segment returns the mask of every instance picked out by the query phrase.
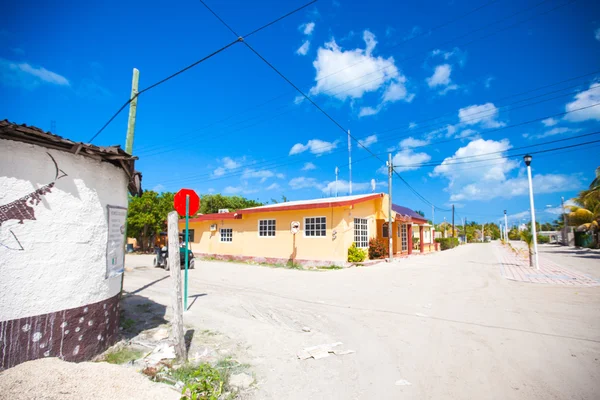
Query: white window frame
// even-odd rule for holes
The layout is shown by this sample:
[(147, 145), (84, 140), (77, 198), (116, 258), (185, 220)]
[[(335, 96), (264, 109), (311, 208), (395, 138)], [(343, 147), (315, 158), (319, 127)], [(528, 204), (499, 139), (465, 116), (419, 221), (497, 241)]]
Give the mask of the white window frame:
[[(366, 218), (355, 217), (353, 223), (353, 238), (354, 242), (358, 248), (368, 248), (369, 246), (370, 235), (369, 220), (370, 219)], [(356, 220), (365, 221), (364, 225), (366, 226), (366, 246), (361, 246), (359, 242), (356, 241), (357, 223), (356, 224)], [(363, 225), (362, 222), (361, 225)]]
[[(259, 219), (257, 223), (257, 233), (258, 237), (263, 238), (272, 238), (276, 237), (276, 219), (272, 218), (268, 219)], [(268, 223), (264, 226), (266, 227), (265, 231), (266, 235), (261, 235), (261, 223), (262, 221), (266, 221)], [(268, 235), (269, 229), (268, 230), (269, 226), (268, 222), (273, 220), (273, 235)]]
[[(232, 243), (233, 239), (233, 229), (231, 228), (220, 228), (219, 232), (220, 242), (223, 243)], [(227, 235), (223, 236), (223, 231), (230, 231), (230, 235)], [(223, 239), (228, 239), (227, 238), (231, 240), (225, 240)]]
[[(327, 217), (323, 216), (311, 216), (309, 217), (304, 217), (304, 223), (303, 236), (307, 238), (323, 238), (327, 237)], [(325, 234), (323, 235), (307, 235), (307, 219), (311, 219), (309, 218), (322, 218), (324, 219), (325, 227)], [(313, 224), (317, 224), (316, 220)], [(319, 222), (320, 225), (323, 222)]]

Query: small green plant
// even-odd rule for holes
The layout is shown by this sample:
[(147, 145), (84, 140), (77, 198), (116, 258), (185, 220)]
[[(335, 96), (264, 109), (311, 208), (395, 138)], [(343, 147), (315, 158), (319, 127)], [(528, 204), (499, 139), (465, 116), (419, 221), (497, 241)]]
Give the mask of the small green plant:
[(135, 327), (136, 325), (136, 321), (132, 319), (131, 318), (125, 317), (124, 313), (120, 313), (120, 325), (123, 329), (125, 331), (132, 331)]
[[(356, 247), (356, 243), (352, 243), (352, 244), (348, 250), (348, 262), (362, 262), (366, 259), (367, 255), (366, 251), (363, 249)], [(323, 267), (318, 267), (321, 269), (326, 269)]]
[(550, 238), (549, 236), (541, 235), (537, 237), (538, 243), (542, 244), (546, 244), (550, 242)]
[[(182, 391), (181, 400), (218, 400), (223, 392), (223, 388), (225, 384), (225, 380), (217, 368), (213, 367), (210, 364), (204, 363), (197, 366), (186, 381), (187, 382)], [(175, 377), (175, 373), (172, 375)]]
[(386, 241), (374, 238), (369, 240), (369, 252), (368, 250), (369, 259), (373, 260), (374, 259), (381, 259), (386, 257), (388, 253), (388, 247)]
[[(317, 266), (316, 268), (320, 270), (339, 270), (344, 268), (336, 265), (330, 265), (328, 266)], [(365, 251), (361, 249), (365, 255), (366, 258), (366, 254)], [(349, 262), (350, 260), (350, 254), (349, 256)]]
[(529, 261), (530, 267), (533, 266), (532, 254), (533, 240), (533, 235), (531, 231), (527, 230), (524, 230), (520, 232), (520, 236), (523, 241), (527, 244), (528, 248), (529, 257)]
[(138, 359), (142, 357), (144, 353), (140, 350), (130, 349), (125, 347), (118, 350), (111, 351), (105, 354), (103, 361), (112, 364), (124, 364), (130, 361)]
[(458, 246), (459, 244), (458, 238), (455, 238), (451, 237), (449, 238), (438, 238), (434, 240), (439, 243), (440, 243), (440, 248), (441, 250), (445, 250), (453, 248)]
[(294, 262), (291, 260), (290, 260), (286, 263), (285, 267), (291, 269), (303, 269), (302, 265), (299, 264)]

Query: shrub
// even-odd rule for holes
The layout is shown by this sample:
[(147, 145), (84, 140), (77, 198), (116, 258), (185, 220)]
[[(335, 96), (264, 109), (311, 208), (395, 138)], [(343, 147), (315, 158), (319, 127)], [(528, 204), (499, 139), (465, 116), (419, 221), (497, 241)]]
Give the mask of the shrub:
[(440, 243), (440, 248), (441, 250), (445, 250), (453, 248), (458, 246), (459, 244), (458, 238), (451, 237), (449, 238), (438, 238), (434, 240), (439, 243)]
[(369, 240), (369, 252), (368, 250), (369, 259), (381, 259), (386, 257), (388, 253), (388, 249), (387, 242), (384, 240), (373, 238)]
[(366, 259), (367, 255), (366, 251), (364, 249), (358, 248), (356, 247), (356, 243), (352, 243), (351, 247), (348, 250), (348, 261), (351, 262), (362, 262)]
[(182, 391), (182, 395), (181, 399), (190, 400), (202, 399), (211, 400), (217, 400), (223, 392), (223, 387), (225, 383), (225, 379), (217, 369), (208, 364), (205, 363), (198, 366), (192, 374)]
[(541, 235), (537, 237), (538, 241), (538, 243), (543, 244), (549, 243), (550, 239), (549, 236), (547, 236)]

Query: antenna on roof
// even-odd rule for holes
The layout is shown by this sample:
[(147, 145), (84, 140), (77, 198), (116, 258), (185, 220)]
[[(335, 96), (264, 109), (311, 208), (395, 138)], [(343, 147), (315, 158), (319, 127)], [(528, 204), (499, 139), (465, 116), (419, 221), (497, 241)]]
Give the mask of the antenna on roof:
[(376, 187), (376, 183), (375, 179), (371, 179), (371, 187), (373, 194), (375, 191)]

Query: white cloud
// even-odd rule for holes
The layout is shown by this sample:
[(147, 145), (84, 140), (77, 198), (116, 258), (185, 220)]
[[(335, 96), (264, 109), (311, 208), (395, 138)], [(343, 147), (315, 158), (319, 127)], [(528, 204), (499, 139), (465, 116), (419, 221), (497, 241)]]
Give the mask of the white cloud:
[[(452, 157), (446, 158), (442, 164), (436, 167), (430, 176), (440, 176), (449, 179), (449, 185), (446, 190), (450, 193), (450, 201), (488, 200), (499, 197), (508, 198), (528, 194), (528, 181), (523, 169), (519, 170), (517, 177), (508, 177), (509, 173), (518, 168), (519, 163), (504, 157), (499, 160), (494, 160), (493, 164), (482, 162), (479, 168), (476, 163), (472, 168), (463, 168), (460, 164), (457, 169), (451, 164), (454, 162), (459, 163), (466, 160), (455, 160), (458, 158), (478, 156), (488, 153), (501, 152), (493, 157), (502, 157), (503, 153), (512, 147), (507, 139), (499, 141), (477, 139), (458, 149)], [(535, 174), (534, 179), (534, 192), (538, 194), (577, 189), (582, 185), (576, 175), (548, 174)], [(467, 159), (471, 161), (478, 159), (474, 157)]]
[(163, 192), (166, 188), (165, 186), (161, 184), (158, 184), (152, 188), (152, 191), (159, 193)]
[(478, 132), (472, 129), (464, 129), (466, 130), (462, 130), (459, 134), (455, 135), (456, 138), (466, 138), (470, 137), (475, 136)]
[(272, 184), (265, 189), (268, 191), (278, 189), (280, 186), (276, 183), (274, 183)]
[[(313, 63), (316, 71), (315, 86), (310, 89), (311, 95), (327, 94), (341, 100), (361, 98), (365, 93), (377, 91), (383, 89), (388, 92), (382, 96), (389, 101), (403, 100), (408, 101), (412, 100), (412, 96), (408, 94), (404, 86), (406, 79), (399, 71), (395, 64), (393, 57), (388, 58), (378, 57), (372, 54), (377, 42), (374, 35), (365, 29), (362, 36), (365, 43), (365, 49), (358, 48), (350, 50), (344, 50), (332, 39), (317, 50), (317, 57)], [(335, 89), (339, 89), (335, 92), (331, 92)], [(345, 90), (340, 90), (343, 86)]]
[(308, 163), (305, 163), (302, 169), (303, 171), (307, 171), (316, 169), (316, 168), (315, 164), (311, 162), (306, 162)]
[(600, 41), (600, 28), (599, 28), (595, 30), (594, 35), (596, 40)]
[[(336, 190), (336, 186), (339, 195), (344, 195), (349, 193), (349, 182), (345, 180), (337, 180), (337, 186), (335, 181), (330, 182), (326, 182), (321, 188), (322, 192), (329, 195), (335, 196)], [(353, 182), (352, 184), (353, 194), (369, 191), (371, 190), (371, 182)], [(377, 185), (381, 185), (381, 183), (377, 183)]]
[(491, 85), (492, 82), (495, 78), (491, 76), (487, 78), (486, 78), (484, 82), (484, 86), (487, 90), (488, 89), (492, 86)]
[(221, 176), (225, 174), (226, 170), (224, 167), (217, 167), (213, 172), (213, 176), (217, 177)]
[(7, 85), (22, 86), (29, 89), (36, 87), (41, 83), (45, 83), (63, 86), (70, 86), (69, 80), (63, 76), (48, 70), (43, 67), (35, 67), (28, 63), (20, 63), (0, 58), (0, 81)]
[(377, 135), (374, 134), (367, 137), (358, 141), (360, 147), (368, 147), (376, 143), (377, 143), (378, 139), (377, 140)]
[(308, 52), (310, 46), (310, 42), (309, 40), (305, 40), (301, 46), (296, 50), (296, 54), (301, 55), (306, 55)]
[(429, 87), (432, 88), (442, 85), (443, 86), (449, 85), (451, 81), (450, 76), (452, 68), (449, 64), (443, 64), (436, 67), (434, 72), (432, 76), (426, 79)]
[[(566, 105), (566, 111), (571, 112), (565, 115), (564, 119), (574, 122), (578, 122), (588, 120), (595, 120), (600, 121), (600, 105), (594, 106), (594, 104), (600, 103), (600, 82), (595, 82), (591, 84), (589, 89), (577, 94), (574, 101)], [(585, 107), (589, 107), (582, 110), (574, 111)]]
[(241, 178), (244, 179), (260, 179), (260, 182), (263, 183), (269, 178), (276, 176), (274, 175), (276, 174), (271, 171), (267, 170), (261, 170), (245, 169), (243, 173)]
[(497, 120), (498, 114), (498, 110), (494, 104), (489, 102), (481, 105), (473, 105), (459, 109), (458, 115), (461, 123), (467, 125), (472, 125), (479, 124), (483, 127), (488, 128), (496, 128), (504, 126), (506, 124)]
[(411, 148), (420, 147), (427, 145), (429, 142), (425, 140), (416, 139), (412, 137), (407, 137), (409, 138), (403, 139), (400, 143), (400, 147), (403, 149), (407, 149)]
[(414, 122), (410, 122), (408, 126), (409, 129), (413, 129), (417, 127), (417, 124)]
[(223, 189), (223, 193), (226, 194), (250, 194), (255, 193), (259, 191), (258, 189), (250, 189), (246, 187), (242, 186), (228, 186)]
[(293, 189), (298, 190), (296, 189), (311, 188), (316, 188), (320, 189), (324, 186), (318, 182), (315, 178), (299, 177), (295, 178), (294, 178), (289, 181), (289, 186)]
[[(419, 164), (424, 163), (430, 160), (431, 156), (423, 152), (417, 153), (410, 148), (406, 148), (401, 150), (393, 156), (392, 162), (395, 170), (399, 172), (404, 171), (415, 170), (421, 167), (413, 164)], [(387, 173), (387, 167), (383, 166), (380, 170), (383, 170), (384, 173)]]
[(304, 35), (311, 35), (313, 32), (315, 27), (315, 23), (314, 22), (310, 22), (305, 24), (300, 25), (299, 30), (301, 30), (302, 31)]
[(389, 85), (385, 91), (383, 97), (383, 103), (389, 102), (393, 102), (403, 100), (408, 103), (412, 102), (415, 96), (414, 94), (410, 94), (408, 93), (405, 85), (406, 79), (403, 75), (394, 82)]
[(421, 28), (418, 26), (413, 26), (413, 27), (410, 32), (410, 33), (403, 37), (403, 40), (406, 41), (411, 39), (415, 37), (421, 33)]
[(226, 169), (234, 169), (239, 167), (240, 165), (241, 164), (228, 157), (224, 157), (222, 160)]
[(299, 154), (309, 150), (312, 154), (319, 155), (330, 152), (337, 147), (339, 141), (330, 142), (324, 141), (318, 139), (314, 139), (308, 141), (306, 145), (299, 143), (295, 144), (290, 150), (289, 155)]
[(544, 126), (549, 127), (556, 125), (558, 122), (559, 121), (553, 118), (548, 118), (541, 121)]
[(528, 137), (532, 139), (537, 138), (541, 138), (558, 135), (560, 134), (572, 132), (577, 132), (581, 129), (575, 129), (564, 127), (555, 127), (541, 134), (535, 135), (528, 135), (524, 137)]
[(223, 165), (216, 168), (213, 172), (213, 176), (215, 177), (219, 177), (224, 175), (227, 171), (232, 170), (239, 168), (241, 164), (238, 162), (229, 157), (225, 157), (220, 160), (221, 161)]
[(381, 109), (381, 107), (374, 108), (372, 107), (361, 107), (361, 108), (358, 115), (359, 119), (361, 117), (373, 115), (377, 114)]

